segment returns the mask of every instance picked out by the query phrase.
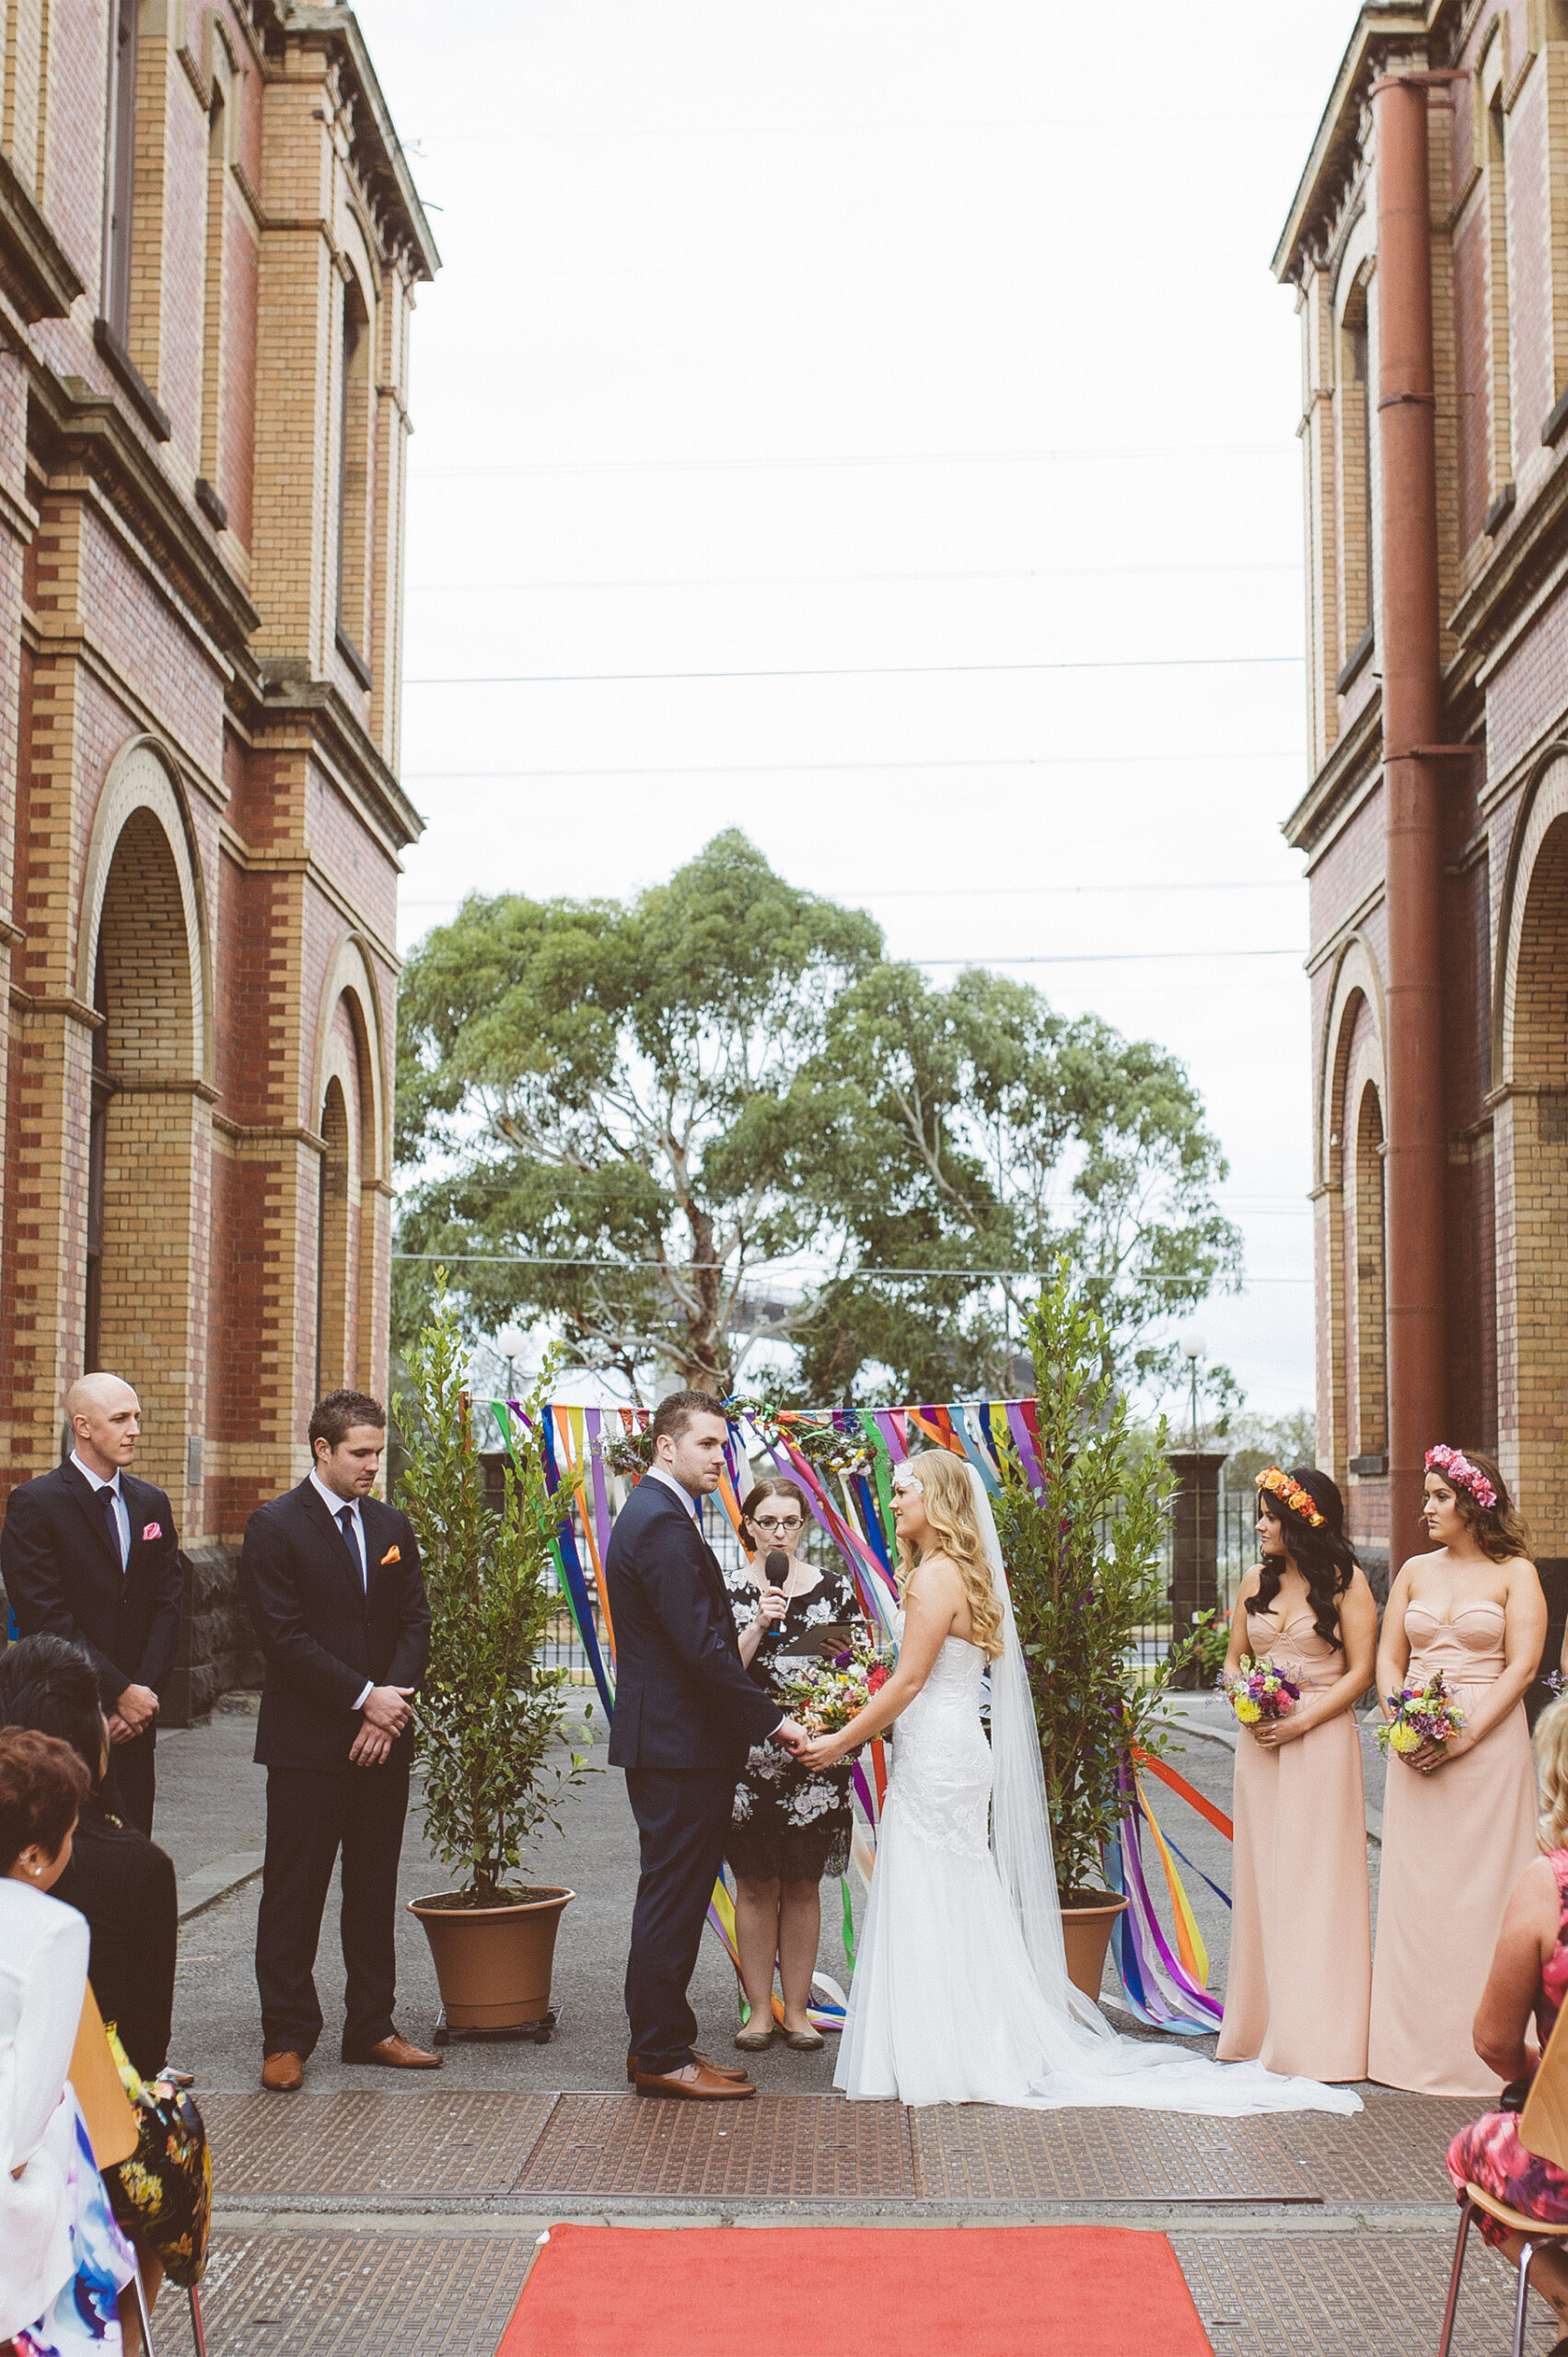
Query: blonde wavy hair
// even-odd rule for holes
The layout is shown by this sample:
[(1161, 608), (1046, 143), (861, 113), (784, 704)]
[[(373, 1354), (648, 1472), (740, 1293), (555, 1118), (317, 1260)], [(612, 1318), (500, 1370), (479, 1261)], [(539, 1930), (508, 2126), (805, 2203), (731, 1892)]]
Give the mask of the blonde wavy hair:
[[(924, 1512), (935, 1543), (926, 1552), (947, 1556), (958, 1569), (970, 1613), (974, 1642), (993, 1660), (1004, 1649), (1002, 1617), (975, 1513), (972, 1484), (966, 1461), (943, 1448), (926, 1451), (896, 1470), (895, 1483), (914, 1481), (922, 1491)], [(922, 1557), (900, 1539), (899, 1543), (900, 1590), (905, 1590)]]
[(1551, 1702), (1538, 1720), (1533, 1738), (1541, 1805), (1537, 1835), (1539, 1846), (1544, 1853), (1568, 1847), (1568, 1694)]

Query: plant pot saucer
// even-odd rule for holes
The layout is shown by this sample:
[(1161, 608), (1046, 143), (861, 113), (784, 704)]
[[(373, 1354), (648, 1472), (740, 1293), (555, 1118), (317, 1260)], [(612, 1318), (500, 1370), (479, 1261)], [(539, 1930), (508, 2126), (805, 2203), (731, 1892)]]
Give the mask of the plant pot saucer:
[(431, 2040), (437, 2049), (456, 2041), (470, 2041), (486, 2044), (530, 2041), (540, 2046), (550, 2043), (561, 2018), (561, 2012), (553, 2006), (539, 2020), (516, 2026), (463, 2027), (448, 2024), (444, 2005)]

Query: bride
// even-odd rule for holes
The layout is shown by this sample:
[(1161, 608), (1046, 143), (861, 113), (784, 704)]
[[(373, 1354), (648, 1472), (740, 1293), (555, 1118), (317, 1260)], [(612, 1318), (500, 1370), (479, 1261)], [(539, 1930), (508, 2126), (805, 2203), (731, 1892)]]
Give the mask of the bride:
[[(841, 1732), (816, 1739), (799, 1757), (819, 1771), (898, 1721), (894, 1762), (834, 2083), (853, 2098), (896, 2098), (910, 2104), (977, 2101), (1023, 2107), (1124, 2106), (1226, 2116), (1313, 2108), (1349, 2113), (1362, 2108), (1353, 2091), (1270, 2073), (1255, 2063), (1216, 2064), (1180, 2048), (1120, 2037), (1068, 1979), (1033, 1706), (992, 1512), (978, 1473), (956, 1455), (934, 1449), (894, 1472), (894, 1509), (904, 1596), (898, 1666), (869, 1705)], [(982, 1675), (990, 1663), (990, 1742), (981, 1719)]]

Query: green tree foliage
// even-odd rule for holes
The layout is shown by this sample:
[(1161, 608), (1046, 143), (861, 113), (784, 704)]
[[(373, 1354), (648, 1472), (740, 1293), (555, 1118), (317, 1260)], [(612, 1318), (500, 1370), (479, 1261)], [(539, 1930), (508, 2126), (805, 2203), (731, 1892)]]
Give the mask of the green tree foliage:
[[(826, 1206), (796, 1183), (799, 1144), (790, 1103), (804, 1067), (821, 1047), (826, 1013), (851, 976), (880, 956), (880, 933), (869, 918), (786, 885), (741, 835), (731, 831), (633, 904), (470, 898), (454, 923), (436, 930), (410, 958), (401, 989), (398, 1093), (399, 1160), (414, 1165), (444, 1153), (450, 1166), (425, 1178), (407, 1201), (399, 1234), (404, 1250), (522, 1255), (601, 1265), (497, 1268), (466, 1260), (460, 1272), (476, 1331), (545, 1313), (560, 1322), (575, 1361), (645, 1383), (649, 1368), (707, 1387), (731, 1382), (737, 1328), (787, 1336), (796, 1319), (788, 1306), (758, 1308), (747, 1283), (756, 1266), (821, 1242)], [(423, 1285), (403, 1263), (397, 1306), (402, 1325), (417, 1318)]]
[[(541, 1668), (538, 1658), (557, 1605), (551, 1545), (558, 1522), (535, 1451), (520, 1449), (521, 1478), (507, 1468), (504, 1510), (487, 1505), (464, 1380), (467, 1354), (455, 1302), (442, 1292), (430, 1322), (407, 1350), (413, 1401), (394, 1403), (410, 1446), (398, 1493), (416, 1532), (432, 1613), (431, 1660), (416, 1705), (416, 1758), (423, 1779), (424, 1830), (436, 1856), (463, 1875), (462, 1891), (478, 1906), (521, 1895), (511, 1884), (528, 1842), (553, 1815), (562, 1791), (581, 1780), (587, 1756), (571, 1747), (562, 1759), (561, 1739), (591, 1740), (587, 1727), (569, 1731), (566, 1672)], [(535, 1429), (555, 1364), (551, 1362), (528, 1407)]]
[(1163, 1427), (1156, 1448), (1140, 1451), (1130, 1430), (1126, 1400), (1106, 1371), (1112, 1342), (1107, 1321), (1063, 1254), (1052, 1266), (1027, 1321), (1035, 1366), (1044, 1492), (1033, 1492), (1015, 1459), (1005, 1459), (996, 1522), (1035, 1705), (1059, 1889), (1064, 1896), (1102, 1887), (1101, 1852), (1122, 1814), (1118, 1771), (1132, 1743), (1158, 1754), (1165, 1739), (1156, 1723), (1165, 1689), (1188, 1659), (1185, 1645), (1146, 1673), (1137, 1660), (1137, 1632), (1162, 1565), (1165, 1526), (1175, 1479), (1163, 1457)]
[[(1236, 1275), (1240, 1240), (1212, 1198), (1225, 1167), (1183, 1068), (1156, 1046), (1129, 1041), (1095, 1017), (1062, 1018), (1028, 986), (974, 970), (944, 989), (885, 958), (872, 920), (787, 885), (733, 831), (632, 905), (475, 898), (414, 951), (404, 976), (400, 1034), (399, 1160), (418, 1174), (399, 1228), (402, 1250), (454, 1256), (472, 1332), (545, 1315), (555, 1319), (575, 1360), (646, 1385), (648, 1374), (733, 1387), (749, 1344), (762, 1336), (789, 1344), (794, 1373), (781, 1387), (796, 1399), (1001, 1392), (1035, 1272), (1065, 1246), (1104, 1318), (1109, 1360), (1124, 1381), (1160, 1375), (1150, 1329)], [(830, 1272), (812, 1289), (768, 1283), (765, 1264), (809, 1252)], [(423, 1316), (421, 1271), (401, 1263), (396, 1295), (400, 1332)]]

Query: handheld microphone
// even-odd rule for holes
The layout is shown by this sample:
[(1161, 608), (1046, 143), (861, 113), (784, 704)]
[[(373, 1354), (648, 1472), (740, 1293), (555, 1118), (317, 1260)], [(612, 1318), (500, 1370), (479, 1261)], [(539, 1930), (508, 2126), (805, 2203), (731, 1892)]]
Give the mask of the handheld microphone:
[(775, 1549), (766, 1556), (764, 1569), (770, 1585), (782, 1588), (789, 1572), (789, 1557), (784, 1550)]

